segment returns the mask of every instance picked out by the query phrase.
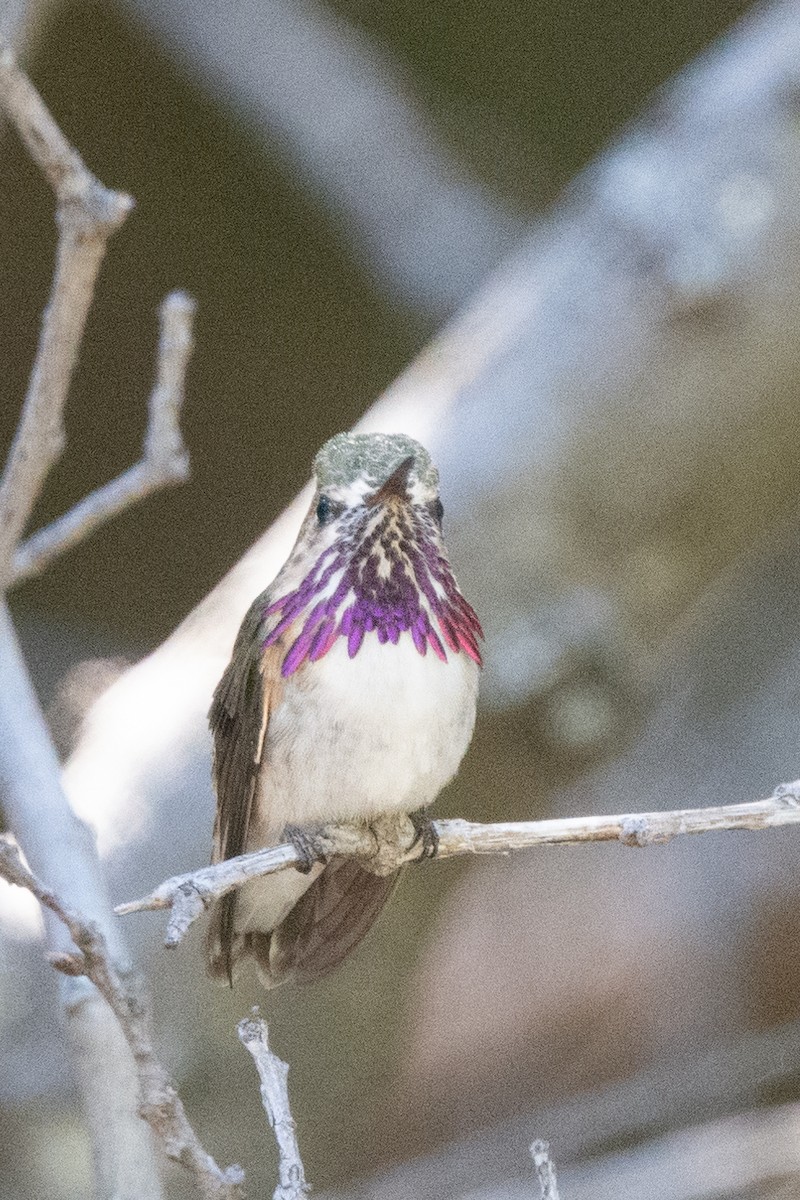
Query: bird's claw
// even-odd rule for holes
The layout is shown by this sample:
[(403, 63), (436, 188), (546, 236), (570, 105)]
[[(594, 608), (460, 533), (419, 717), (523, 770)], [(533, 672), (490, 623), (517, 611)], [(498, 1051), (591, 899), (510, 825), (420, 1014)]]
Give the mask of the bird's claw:
[(327, 861), (323, 841), (313, 829), (291, 824), (284, 826), (283, 839), (294, 847), (300, 859), (295, 865), (295, 869), (303, 874), (308, 874), (317, 863)]
[(439, 835), (432, 820), (423, 809), (410, 814), (410, 819), (414, 827), (416, 834), (412, 847), (421, 843), (421, 852), (419, 856), (420, 860), (435, 858), (439, 848)]

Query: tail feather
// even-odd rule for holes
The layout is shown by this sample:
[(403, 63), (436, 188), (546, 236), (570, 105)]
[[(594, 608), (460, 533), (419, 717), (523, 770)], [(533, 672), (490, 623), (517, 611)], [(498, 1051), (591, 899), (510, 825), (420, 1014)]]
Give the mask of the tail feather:
[(299, 983), (310, 983), (328, 974), (358, 945), (375, 922), (397, 883), (400, 872), (387, 877), (378, 876), (366, 870), (353, 859), (339, 858), (328, 863), (279, 924), (270, 930), (236, 931), (236, 893), (229, 893), (213, 906), (207, 940), (207, 959), (210, 975), (219, 981), (232, 983), (237, 963), (246, 956), (254, 957), (265, 986), (272, 987), (289, 980)]
[(209, 974), (216, 981), (233, 985), (234, 968), (243, 951), (242, 939), (235, 934), (234, 925), (236, 898), (236, 892), (229, 892), (214, 903), (211, 910), (210, 922), (206, 937), (206, 958)]
[(342, 858), (332, 860), (279, 926), (273, 931), (270, 952), (270, 973), (275, 983), (291, 977), (297, 983), (310, 983), (326, 975), (341, 963), (361, 941), (377, 919), (398, 881), (399, 872), (387, 877), (378, 876), (365, 869), (355, 860)]

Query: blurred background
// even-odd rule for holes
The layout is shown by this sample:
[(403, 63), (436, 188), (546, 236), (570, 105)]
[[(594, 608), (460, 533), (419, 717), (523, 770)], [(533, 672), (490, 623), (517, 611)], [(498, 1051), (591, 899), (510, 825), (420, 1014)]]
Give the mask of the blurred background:
[[(109, 248), (67, 410), (68, 446), (36, 513), (42, 524), (138, 458), (154, 359), (157, 305), (170, 288), (186, 288), (200, 304), (184, 421), (193, 477), (124, 514), (14, 594), (14, 615), (80, 811), (95, 822), (114, 900), (128, 899), (207, 858), (213, 813), (203, 713), (247, 602), (269, 581), (288, 530), (258, 542), (245, 572), (200, 604), (306, 483), (315, 449), (385, 396), (372, 425), (421, 435), (439, 460), (452, 560), (488, 631), (484, 700), (472, 749), (436, 811), (484, 820), (681, 807), (757, 799), (799, 773), (800, 602), (796, 490), (800, 361), (800, 5), (575, 3), (217, 0), (6, 3), (0, 23), (61, 127), (102, 182), (133, 194), (137, 208)], [(243, 1163), (253, 1196), (271, 1187), (276, 1164), (250, 1064), (234, 1036), (235, 1020), (261, 1002), (277, 1053), (287, 1060), (307, 1174), (318, 1189), (368, 1196), (520, 1195), (533, 1188), (527, 1143), (546, 1136), (563, 1171), (563, 1195), (645, 1195), (746, 1197), (800, 1196), (800, 1137), (800, 929), (795, 834), (712, 836), (638, 854), (612, 846), (560, 849), (496, 861), (443, 863), (411, 871), (366, 946), (335, 976), (310, 990), (220, 992), (203, 976), (198, 935), (166, 957), (157, 916), (130, 918), (128, 932), (155, 991), (157, 1036), (200, 1135), (219, 1160)], [(35, 915), (0, 892), (0, 1156), (6, 1196), (72, 1200), (90, 1189), (90, 1157), (53, 1013), (56, 987), (41, 959)], [(51, 278), (55, 235), (51, 195), (8, 128), (2, 129), (0, 185), (0, 442), (12, 438)], [(705, 1175), (685, 1148), (678, 1172), (663, 1139), (669, 1131), (700, 1129), (703, 1163), (753, 1136), (765, 1147), (763, 1167)], [(148, 710), (157, 691), (175, 726), (149, 742)], [(170, 1195), (191, 1194), (175, 1170)]]

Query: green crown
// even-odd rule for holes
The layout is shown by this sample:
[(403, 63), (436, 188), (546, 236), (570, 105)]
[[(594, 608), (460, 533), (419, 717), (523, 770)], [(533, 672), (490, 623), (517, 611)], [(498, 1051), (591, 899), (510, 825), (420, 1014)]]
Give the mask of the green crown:
[(333, 486), (346, 487), (363, 478), (370, 486), (379, 487), (405, 459), (413, 455), (414, 463), (409, 476), (434, 491), (438, 489), (438, 473), (427, 451), (420, 443), (406, 435), (377, 433), (367, 434), (340, 433), (326, 442), (317, 454), (314, 461), (314, 472), (321, 490)]

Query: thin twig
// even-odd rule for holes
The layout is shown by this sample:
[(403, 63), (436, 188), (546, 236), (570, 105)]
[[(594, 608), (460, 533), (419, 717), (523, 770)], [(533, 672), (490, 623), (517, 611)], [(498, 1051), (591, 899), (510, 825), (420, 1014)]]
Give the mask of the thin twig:
[(545, 1141), (538, 1140), (532, 1143), (529, 1149), (532, 1158), (540, 1189), (540, 1200), (559, 1200), (559, 1194), (557, 1184), (555, 1168), (550, 1157), (549, 1144)]
[(181, 292), (172, 292), (163, 302), (160, 313), (160, 335), (155, 385), (150, 397), (148, 426), (145, 436), (142, 460), (116, 479), (91, 493), (65, 514), (27, 539), (16, 550), (13, 567), (13, 583), (39, 573), (56, 557), (91, 534), (98, 526), (159, 488), (186, 480), (189, 472), (189, 457), (183, 442), (179, 424), (186, 370), (193, 346), (192, 327), (196, 305), (192, 298)]
[(289, 1066), (271, 1051), (268, 1042), (268, 1025), (260, 1016), (256, 1006), (251, 1017), (239, 1022), (237, 1030), (240, 1041), (253, 1057), (259, 1074), (262, 1102), (277, 1143), (279, 1155), (279, 1182), (273, 1194), (273, 1200), (301, 1200), (311, 1189), (306, 1181), (296, 1136), (296, 1126), (291, 1113), (287, 1083)]
[[(540, 845), (606, 841), (617, 841), (627, 846), (640, 847), (663, 844), (680, 835), (739, 830), (757, 830), (800, 824), (800, 780), (778, 786), (771, 798), (742, 804), (623, 815), (578, 817), (539, 821), (480, 824), (458, 819), (431, 822), (438, 839), (437, 859), (472, 854), (503, 854)], [(251, 879), (293, 867), (305, 860), (295, 846), (286, 842), (167, 879), (145, 897), (115, 906), (117, 915), (172, 908), (164, 944), (170, 947), (179, 943), (194, 920), (200, 916), (209, 903)], [(312, 831), (319, 859), (324, 860), (334, 855), (356, 857), (377, 874), (388, 874), (405, 865), (422, 860), (425, 852), (412, 826), (406, 841), (376, 844), (375, 830), (368, 826), (331, 825)]]
[(13, 839), (7, 835), (0, 835), (0, 875), (10, 883), (26, 888), (67, 927), (78, 952), (59, 952), (48, 955), (51, 964), (66, 975), (88, 977), (110, 1006), (120, 1024), (136, 1063), (141, 1095), (140, 1113), (160, 1140), (168, 1157), (184, 1165), (192, 1174), (203, 1196), (210, 1200), (239, 1200), (243, 1195), (243, 1171), (237, 1166), (221, 1169), (200, 1143), (189, 1122), (172, 1080), (155, 1055), (150, 1038), (148, 1006), (137, 988), (115, 969), (102, 933), (97, 926), (66, 905), (27, 868)]
[(37, 351), (22, 414), (0, 484), (0, 585), (10, 580), (15, 550), (49, 471), (60, 455), (64, 442), (63, 411), (97, 277), (109, 237), (124, 220), (134, 203), (129, 196), (105, 188), (90, 172), (58, 128), (29, 80), (17, 65), (10, 50), (0, 47), (0, 107), (15, 125), (32, 158), (52, 186), (56, 196), (59, 234), (55, 271), (48, 304), (44, 312)]

